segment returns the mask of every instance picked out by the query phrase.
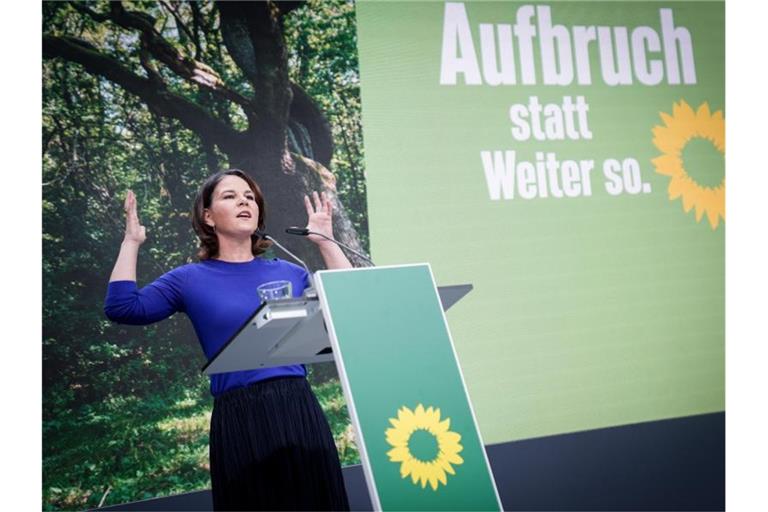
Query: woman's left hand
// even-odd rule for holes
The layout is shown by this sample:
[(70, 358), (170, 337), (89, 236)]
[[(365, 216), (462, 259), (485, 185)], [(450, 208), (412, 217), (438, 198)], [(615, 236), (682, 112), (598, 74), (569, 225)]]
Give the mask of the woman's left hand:
[[(311, 231), (322, 234), (332, 239), (333, 238), (332, 223), (332, 213), (333, 209), (331, 201), (327, 194), (322, 191), (320, 195), (316, 191), (312, 193), (312, 202), (306, 194), (304, 197), (305, 206), (307, 210), (308, 218), (308, 222), (306, 228)], [(322, 237), (309, 234), (308, 239), (317, 244), (332, 243)]]

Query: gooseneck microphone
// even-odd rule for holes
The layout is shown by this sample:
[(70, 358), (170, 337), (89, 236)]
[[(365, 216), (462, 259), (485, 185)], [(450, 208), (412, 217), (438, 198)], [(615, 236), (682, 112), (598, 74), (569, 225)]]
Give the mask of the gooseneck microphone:
[(306, 228), (290, 227), (285, 230), (288, 234), (301, 236), (305, 236), (312, 234), (319, 236), (336, 244), (342, 248), (347, 250), (368, 262), (373, 266), (375, 266), (374, 262), (368, 257), (345, 244), (323, 234), (312, 231)]
[(307, 271), (308, 275), (309, 287), (304, 290), (304, 295), (308, 297), (316, 297), (317, 293), (315, 289), (313, 275), (306, 263), (282, 245), (277, 240), (267, 233), (257, 229), (255, 232), (256, 235), (272, 242), (278, 247), (299, 263)]

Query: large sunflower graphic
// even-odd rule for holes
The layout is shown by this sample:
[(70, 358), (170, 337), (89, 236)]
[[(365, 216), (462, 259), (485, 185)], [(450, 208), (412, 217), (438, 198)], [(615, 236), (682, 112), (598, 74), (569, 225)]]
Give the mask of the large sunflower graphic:
[(668, 188), (669, 199), (674, 200), (681, 196), (684, 211), (688, 212), (695, 207), (696, 222), (700, 221), (705, 212), (712, 229), (716, 229), (721, 217), (725, 222), (725, 176), (719, 184), (708, 185), (697, 182), (691, 175), (696, 169), (685, 169), (683, 152), (690, 143), (697, 139), (709, 142), (723, 156), (725, 151), (725, 129), (722, 111), (717, 111), (712, 114), (707, 103), (702, 103), (695, 112), (685, 101), (681, 101), (673, 105), (672, 116), (662, 111), (659, 115), (665, 124), (653, 127), (653, 143), (664, 154), (652, 160), (657, 173), (671, 177)]
[(432, 407), (424, 408), (422, 404), (418, 404), (414, 411), (404, 406), (398, 410), (398, 417), (388, 419), (393, 427), (386, 430), (386, 440), (393, 448), (387, 452), (390, 462), (401, 462), (400, 469), (401, 478), (406, 478), (409, 474), (415, 486), (419, 481), (424, 489), (428, 483), (435, 492), (438, 488), (438, 483), (447, 485), (446, 473), (456, 475), (452, 465), (461, 465), (464, 461), (458, 453), (464, 449), (460, 443), (461, 437), (458, 433), (450, 431), (450, 418), (440, 419), (440, 410)]

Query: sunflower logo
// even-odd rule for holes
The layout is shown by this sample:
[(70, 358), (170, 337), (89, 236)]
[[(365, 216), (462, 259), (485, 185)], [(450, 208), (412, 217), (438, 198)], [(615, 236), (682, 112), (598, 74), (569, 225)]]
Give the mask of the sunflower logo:
[[(663, 112), (659, 114), (665, 125), (653, 127), (653, 143), (663, 154), (652, 160), (657, 173), (671, 177), (668, 188), (669, 199), (674, 200), (681, 196), (684, 211), (688, 212), (695, 207), (696, 222), (699, 222), (705, 212), (712, 229), (716, 229), (721, 217), (725, 222), (725, 177), (718, 183), (703, 183), (693, 178), (690, 173), (700, 171), (693, 166), (688, 168), (683, 164), (688, 162), (685, 152), (692, 145), (699, 147), (702, 142), (716, 149), (722, 158), (725, 151), (725, 129), (722, 111), (718, 111), (712, 114), (707, 103), (702, 103), (695, 112), (685, 101), (681, 101), (673, 105), (672, 115)], [(718, 162), (718, 172), (722, 168)]]
[(440, 419), (440, 410), (432, 407), (424, 408), (422, 404), (418, 404), (414, 411), (404, 406), (399, 409), (397, 418), (389, 418), (392, 428), (386, 429), (386, 440), (393, 448), (387, 452), (390, 462), (401, 462), (400, 469), (401, 478), (405, 478), (410, 475), (414, 485), (420, 482), (423, 489), (428, 482), (435, 492), (439, 483), (447, 485), (446, 473), (456, 475), (452, 465), (460, 465), (465, 461), (457, 454), (464, 449), (460, 443), (461, 437), (458, 433), (450, 431), (450, 418)]

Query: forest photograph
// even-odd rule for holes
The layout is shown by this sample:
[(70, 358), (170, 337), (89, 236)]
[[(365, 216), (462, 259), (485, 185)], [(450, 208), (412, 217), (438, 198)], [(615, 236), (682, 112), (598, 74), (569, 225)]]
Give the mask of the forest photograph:
[[(354, 1), (338, 0), (222, 2), (161, 0), (128, 2), (42, 2), (42, 160), (43, 258), (42, 262), (43, 372), (43, 509), (48, 510), (82, 510), (209, 488), (208, 433), (212, 403), (207, 376), (200, 372), (206, 361), (187, 318), (180, 314), (144, 328), (110, 323), (103, 311), (106, 287), (124, 232), (123, 202), (129, 189), (134, 191), (147, 238), (139, 257), (137, 283), (140, 287), (173, 268), (195, 260), (197, 241), (191, 226), (191, 206), (198, 188), (207, 176), (225, 168), (243, 169), (259, 183), (267, 203), (266, 230), (315, 270), (323, 268), (319, 252), (303, 238), (283, 234), (286, 227), (305, 225), (304, 193), (325, 191), (334, 203), (334, 237), (364, 254), (369, 250)], [(342, 465), (360, 462), (334, 363), (308, 365), (309, 379), (332, 428)], [(273, 246), (264, 257), (289, 258)], [(365, 263), (350, 255), (355, 266)]]

